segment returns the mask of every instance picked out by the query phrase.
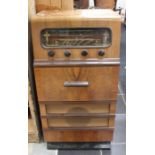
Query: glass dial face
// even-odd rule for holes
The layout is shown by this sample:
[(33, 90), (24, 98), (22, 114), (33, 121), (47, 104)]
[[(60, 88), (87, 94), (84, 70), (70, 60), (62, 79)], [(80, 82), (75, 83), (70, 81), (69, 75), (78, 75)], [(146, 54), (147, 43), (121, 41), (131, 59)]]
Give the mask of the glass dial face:
[(111, 45), (112, 39), (112, 33), (110, 29), (108, 28), (73, 28), (71, 29), (45, 29), (41, 31), (41, 43), (44, 48), (66, 48), (91, 47), (108, 47)]

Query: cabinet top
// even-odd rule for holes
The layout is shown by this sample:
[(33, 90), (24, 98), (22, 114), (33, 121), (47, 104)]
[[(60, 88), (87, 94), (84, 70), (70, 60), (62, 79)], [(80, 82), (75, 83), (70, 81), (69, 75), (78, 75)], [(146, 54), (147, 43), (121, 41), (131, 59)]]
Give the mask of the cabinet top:
[(119, 20), (121, 19), (120, 15), (119, 15), (115, 12), (109, 9), (85, 9), (81, 10), (69, 10), (61, 11), (57, 10), (53, 11), (47, 10), (42, 11), (36, 14), (33, 18), (40, 19), (40, 20), (45, 18), (48, 19), (56, 20), (67, 19), (72, 19), (76, 20), (81, 19), (90, 19), (113, 20)]

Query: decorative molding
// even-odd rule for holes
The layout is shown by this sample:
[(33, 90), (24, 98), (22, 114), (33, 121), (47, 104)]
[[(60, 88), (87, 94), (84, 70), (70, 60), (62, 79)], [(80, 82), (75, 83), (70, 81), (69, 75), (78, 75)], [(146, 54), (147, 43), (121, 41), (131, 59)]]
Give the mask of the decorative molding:
[(77, 60), (61, 61), (50, 61), (38, 60), (34, 60), (34, 64), (33, 62), (34, 67), (41, 67), (56, 66), (92, 66), (90, 65), (97, 66), (103, 66), (103, 65), (107, 66), (116, 65), (120, 65), (120, 59), (118, 58), (114, 58), (112, 59), (96, 60)]

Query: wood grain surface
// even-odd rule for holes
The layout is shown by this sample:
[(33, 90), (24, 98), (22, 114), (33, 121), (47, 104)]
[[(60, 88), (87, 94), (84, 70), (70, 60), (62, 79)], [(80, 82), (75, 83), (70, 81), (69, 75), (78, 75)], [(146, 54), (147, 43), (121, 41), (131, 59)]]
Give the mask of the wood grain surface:
[[(78, 101), (105, 100), (109, 100), (107, 99), (115, 100), (117, 97), (118, 85), (117, 87), (119, 75), (119, 66), (111, 66), (103, 67), (105, 66), (98, 67), (94, 67), (90, 66), (92, 67), (49, 67), (43, 68), (37, 67), (34, 69), (37, 92), (39, 101)], [(67, 82), (66, 81), (70, 82), (75, 81), (87, 81), (91, 84), (87, 87), (64, 87), (64, 82)]]
[(67, 118), (49, 118), (48, 121), (48, 126), (51, 127), (74, 127), (72, 128), (76, 127), (80, 128), (87, 127), (101, 127), (99, 126), (104, 127), (108, 127), (109, 120), (107, 119), (109, 118), (98, 118), (84, 117), (80, 118), (82, 117), (69, 117)]
[(73, 10), (73, 4), (74, 6), (73, 1), (74, 0), (36, 0), (36, 11), (39, 12), (43, 10)]
[(48, 130), (43, 132), (44, 136), (44, 140), (48, 142), (95, 142), (110, 141), (112, 140), (113, 130)]
[[(79, 10), (62, 10), (62, 5), (67, 9), (70, 7), (64, 0), (60, 7), (60, 1), (55, 1), (57, 6), (56, 10), (50, 11), (51, 4), (53, 5), (51, 0), (47, 1), (47, 0), (40, 2), (48, 5), (36, 7), (41, 11), (31, 17), (31, 23), (33, 47), (34, 63), (34, 71), (37, 94), (40, 108), (42, 125), (44, 136), (44, 140), (48, 142), (92, 142), (111, 141), (112, 139), (115, 122), (116, 101), (118, 89), (119, 70), (120, 44), (120, 16), (111, 10), (104, 9)], [(53, 48), (46, 49), (41, 46), (40, 33), (43, 29), (48, 28), (102, 28), (107, 27), (111, 29), (112, 33), (112, 45), (104, 49), (106, 54), (102, 57), (98, 56), (98, 52), (102, 48), (88, 48), (88, 56), (84, 57), (81, 56), (81, 51), (85, 49), (75, 48), (68, 49), (66, 48), (51, 49)], [(107, 62), (107, 64), (94, 65), (86, 64), (81, 65), (79, 64), (67, 66), (65, 62), (72, 62), (76, 60), (77, 62), (100, 61)], [(63, 84), (67, 82), (84, 82), (88, 83), (88, 86), (77, 86), (67, 87)], [(48, 50), (54, 50), (55, 55), (52, 59), (48, 57)], [(71, 57), (67, 59), (64, 55), (65, 50), (71, 50)], [(63, 62), (62, 65), (56, 65), (56, 62)], [(109, 61), (111, 64), (107, 66)]]
[(30, 112), (30, 118), (28, 120), (28, 141), (31, 142), (38, 142), (40, 141), (39, 132), (37, 121), (37, 119), (34, 106), (33, 99), (32, 100), (31, 86), (29, 82), (28, 85), (29, 83), (28, 88), (28, 100)]
[[(65, 11), (43, 11), (34, 16), (33, 17), (31, 21), (32, 32), (33, 50), (34, 60), (36, 60), (41, 59), (46, 61), (51, 60), (56, 60), (60, 59), (65, 60), (77, 59), (80, 60), (92, 58), (100, 59), (103, 58), (119, 58), (120, 54), (119, 50), (120, 48), (120, 16), (119, 16), (112, 11), (110, 10), (102, 10), (98, 9), (100, 10), (87, 10)], [(52, 58), (48, 58), (48, 51), (52, 49), (47, 49), (43, 48), (41, 44), (40, 35), (41, 31), (46, 28), (81, 28), (79, 27), (83, 28), (102, 27), (107, 27), (111, 29), (112, 33), (112, 45), (109, 47), (104, 49), (105, 51), (105, 56), (101, 57), (99, 57), (97, 52), (103, 48), (95, 48), (87, 49), (89, 53), (87, 57), (82, 57), (81, 55), (81, 51), (85, 49), (79, 49), (75, 48), (69, 49), (72, 53), (70, 58), (66, 58), (64, 55), (64, 51), (67, 49), (53, 49), (56, 55)]]
[(110, 9), (114, 9), (116, 4), (116, 0), (95, 0), (95, 5), (97, 8)]
[(87, 103), (81, 102), (69, 102), (65, 103), (61, 102), (63, 103), (55, 103), (46, 105), (47, 113), (48, 114), (65, 114), (63, 115), (68, 114), (78, 114), (79, 116), (83, 114), (99, 114), (97, 113), (108, 114), (110, 110), (109, 106), (110, 108), (109, 104), (104, 104), (95, 102), (93, 103), (85, 102)]

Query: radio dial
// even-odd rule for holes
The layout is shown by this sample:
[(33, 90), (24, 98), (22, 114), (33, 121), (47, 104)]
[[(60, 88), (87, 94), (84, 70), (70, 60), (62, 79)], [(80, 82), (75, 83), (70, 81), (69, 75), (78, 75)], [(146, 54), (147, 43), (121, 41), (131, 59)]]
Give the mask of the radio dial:
[(53, 51), (49, 51), (48, 54), (49, 57), (53, 57), (55, 54), (55, 52)]
[(70, 57), (71, 56), (71, 52), (69, 51), (65, 51), (64, 54), (66, 57)]
[(101, 50), (98, 52), (99, 57), (100, 56), (104, 56), (105, 55), (105, 51)]
[(88, 51), (85, 50), (81, 52), (82, 57), (83, 56), (87, 56), (88, 55)]

